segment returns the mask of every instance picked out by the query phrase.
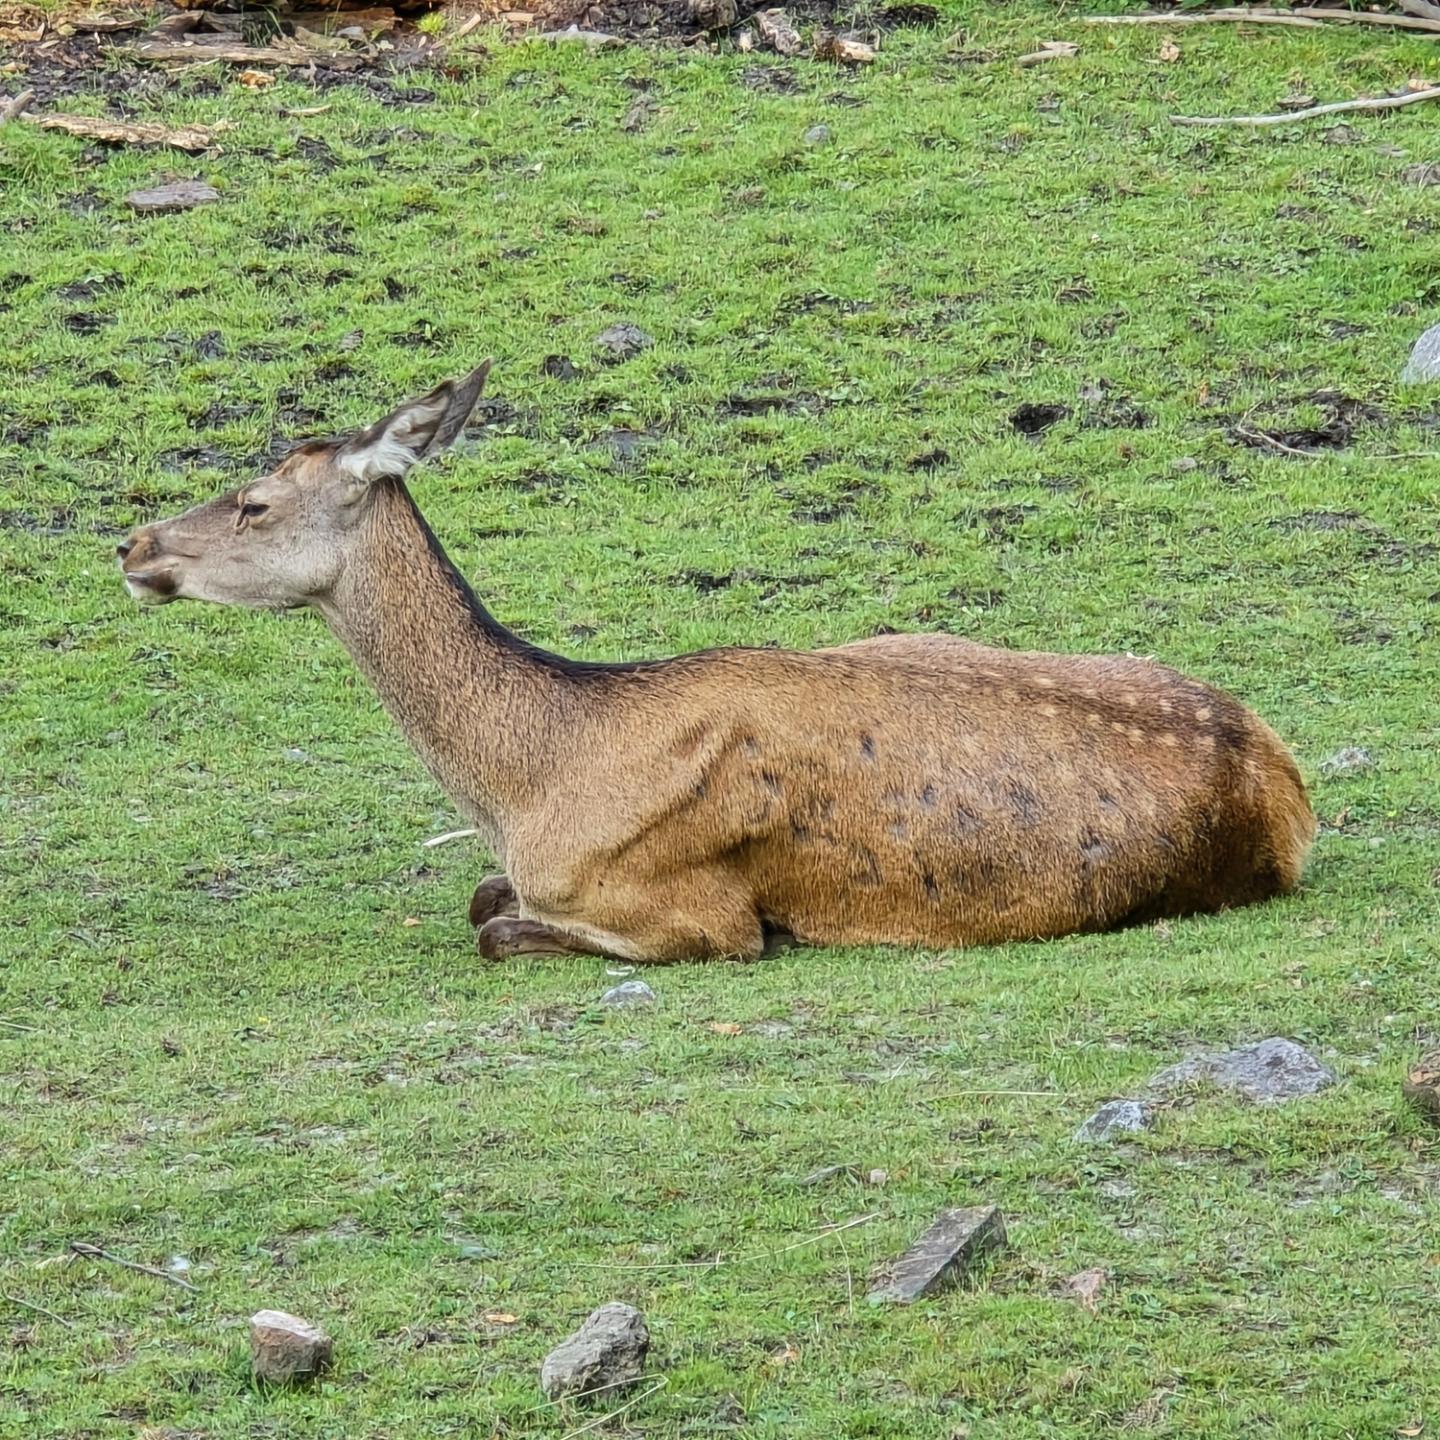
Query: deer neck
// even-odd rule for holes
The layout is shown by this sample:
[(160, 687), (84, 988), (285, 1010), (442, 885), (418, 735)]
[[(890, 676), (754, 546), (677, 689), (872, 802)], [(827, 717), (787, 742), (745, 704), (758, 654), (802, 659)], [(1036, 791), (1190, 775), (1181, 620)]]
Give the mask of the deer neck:
[(369, 514), (335, 587), (315, 606), (373, 686), (386, 709), (436, 780), (502, 856), (507, 823), (534, 801), (550, 768), (557, 728), (563, 724), (570, 688), (558, 659), (525, 644), (492, 618), (445, 554), (403, 484), (395, 480), (378, 485)]

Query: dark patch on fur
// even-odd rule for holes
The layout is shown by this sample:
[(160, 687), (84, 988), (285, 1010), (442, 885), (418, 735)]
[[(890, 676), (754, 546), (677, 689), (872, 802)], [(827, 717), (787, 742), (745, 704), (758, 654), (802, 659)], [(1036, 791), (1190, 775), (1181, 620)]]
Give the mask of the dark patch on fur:
[(780, 779), (774, 772), (766, 770), (761, 772), (760, 779), (767, 790), (773, 795), (779, 796), (782, 792), (782, 785)]
[(958, 804), (955, 809), (953, 819), (953, 828), (960, 836), (971, 836), (983, 828), (983, 823), (976, 811), (966, 804)]
[(1006, 794), (1013, 814), (1018, 823), (1025, 828), (1033, 827), (1041, 820), (1042, 808), (1036, 794), (1026, 786), (1018, 782), (1012, 781), (1007, 783)]
[(938, 903), (940, 896), (940, 888), (934, 875), (927, 870), (922, 876), (922, 882), (928, 899), (933, 902)]
[(864, 732), (860, 737), (860, 750), (863, 758), (867, 760), (874, 760), (876, 755), (876, 747), (872, 736)]
[(938, 802), (938, 791), (934, 784), (927, 784), (920, 793), (919, 802), (924, 809), (933, 810)]

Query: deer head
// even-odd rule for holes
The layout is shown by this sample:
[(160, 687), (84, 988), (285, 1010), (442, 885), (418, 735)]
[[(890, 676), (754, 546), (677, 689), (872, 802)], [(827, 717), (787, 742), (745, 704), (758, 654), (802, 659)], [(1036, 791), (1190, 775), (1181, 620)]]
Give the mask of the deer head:
[(491, 361), (461, 379), (445, 382), (422, 398), (409, 401), (369, 427), (339, 440), (312, 442), (292, 451), (273, 472), (171, 519), (140, 527), (116, 549), (128, 590), (142, 602), (163, 603), (180, 598), (266, 609), (309, 605), (333, 589), (371, 514), (377, 483), (401, 479), (418, 461), (444, 451), (458, 436), (481, 394)]

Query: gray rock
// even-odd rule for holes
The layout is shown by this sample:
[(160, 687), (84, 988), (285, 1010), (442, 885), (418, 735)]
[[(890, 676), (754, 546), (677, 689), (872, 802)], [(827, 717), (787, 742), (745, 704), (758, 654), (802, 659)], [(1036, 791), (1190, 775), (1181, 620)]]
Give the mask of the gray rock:
[(821, 146), (827, 144), (832, 139), (832, 132), (828, 125), (818, 124), (805, 131), (803, 138), (805, 144), (812, 146)]
[(871, 1304), (892, 1303), (906, 1304), (954, 1285), (986, 1255), (1005, 1246), (1007, 1240), (1003, 1218), (995, 1206), (982, 1206), (942, 1211), (930, 1228), (902, 1255), (889, 1266), (867, 1295)]
[(1429, 328), (1417, 339), (1406, 364), (1401, 373), (1400, 379), (1405, 382), (1422, 382), (1440, 379), (1440, 323)]
[(605, 329), (595, 339), (596, 346), (607, 354), (607, 358), (614, 362), (622, 362), (653, 346), (653, 337), (631, 322), (620, 322)]
[(1335, 1074), (1299, 1045), (1289, 1039), (1272, 1037), (1234, 1050), (1199, 1056), (1159, 1071), (1151, 1080), (1152, 1088), (1163, 1091), (1201, 1082), (1238, 1093), (1251, 1101), (1273, 1103), (1311, 1094), (1337, 1082)]
[(127, 204), (136, 212), (154, 214), (185, 210), (199, 205), (216, 202), (221, 199), (220, 193), (206, 183), (195, 181), (181, 181), (148, 190), (133, 192), (126, 197)]
[(257, 1381), (279, 1385), (309, 1381), (330, 1367), (333, 1356), (333, 1343), (325, 1332), (299, 1317), (277, 1310), (262, 1310), (250, 1318), (250, 1343), (252, 1370)]
[(1320, 771), (1327, 776), (1367, 770), (1374, 768), (1374, 760), (1368, 751), (1360, 747), (1349, 746), (1342, 749), (1320, 763)]
[(594, 1310), (581, 1327), (543, 1360), (540, 1383), (548, 1399), (574, 1398), (585, 1392), (600, 1391), (606, 1400), (643, 1377), (650, 1336), (642, 1313), (623, 1302), (610, 1302)]
[(655, 993), (646, 983), (639, 981), (628, 981), (608, 989), (601, 997), (602, 1004), (618, 1007), (628, 1007), (655, 1003), (656, 999)]
[(1085, 1142), (1107, 1142), (1119, 1135), (1140, 1132), (1148, 1127), (1148, 1110), (1143, 1102), (1130, 1099), (1112, 1100), (1102, 1106), (1083, 1123), (1075, 1133), (1075, 1140)]

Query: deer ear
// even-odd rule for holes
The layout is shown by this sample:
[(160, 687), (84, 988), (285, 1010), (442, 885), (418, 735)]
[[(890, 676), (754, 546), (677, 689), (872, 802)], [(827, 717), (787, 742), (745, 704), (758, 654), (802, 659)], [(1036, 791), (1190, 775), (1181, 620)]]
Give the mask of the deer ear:
[(478, 400), (492, 362), (488, 360), (462, 379), (447, 381), (424, 397), (406, 402), (389, 415), (347, 439), (336, 454), (336, 461), (344, 473), (365, 485), (386, 478), (402, 478), (419, 460), (442, 452), (456, 439)]

